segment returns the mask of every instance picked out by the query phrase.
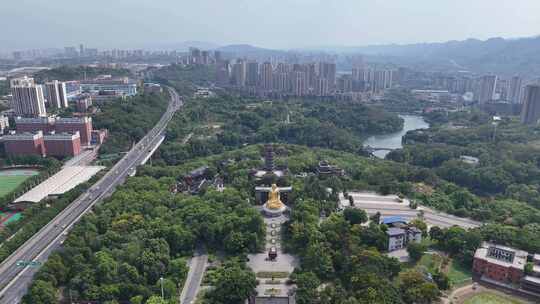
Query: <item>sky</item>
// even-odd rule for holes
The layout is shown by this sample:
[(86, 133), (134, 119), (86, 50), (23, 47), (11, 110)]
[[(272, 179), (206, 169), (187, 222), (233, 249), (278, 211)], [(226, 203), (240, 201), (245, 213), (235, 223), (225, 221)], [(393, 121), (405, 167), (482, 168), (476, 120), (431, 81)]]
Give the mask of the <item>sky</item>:
[(220, 45), (245, 43), (267, 48), (286, 49), (326, 46), (360, 46), (376, 44), (434, 42), (472, 38), (485, 39), (493, 37), (513, 38), (540, 35), (540, 0), (296, 0), (49, 0), (0, 0), (0, 25), (3, 29), (0, 35), (0, 49), (6, 50), (57, 47), (82, 44), (88, 47), (107, 48), (157, 48), (170, 46), (185, 41), (202, 41), (215, 43)]

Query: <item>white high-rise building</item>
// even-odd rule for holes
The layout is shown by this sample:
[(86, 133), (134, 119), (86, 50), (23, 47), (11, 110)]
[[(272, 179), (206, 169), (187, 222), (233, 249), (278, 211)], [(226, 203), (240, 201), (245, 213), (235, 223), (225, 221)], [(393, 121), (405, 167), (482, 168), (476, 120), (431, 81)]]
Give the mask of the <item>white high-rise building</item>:
[(487, 103), (488, 102), (494, 99), (495, 91), (497, 84), (497, 80), (498, 80), (497, 76), (493, 75), (488, 75), (481, 77), (479, 82), (477, 101), (481, 104)]
[(271, 91), (274, 87), (273, 82), (273, 68), (271, 63), (269, 62), (264, 62), (262, 66), (261, 73), (261, 82), (263, 90), (267, 91)]
[(50, 106), (57, 108), (67, 108), (68, 106), (66, 83), (55, 80), (54, 81), (46, 83), (46, 98)]
[(238, 59), (236, 63), (233, 65), (232, 72), (232, 76), (234, 85), (242, 87), (245, 86), (246, 82), (246, 73), (247, 75), (246, 63), (244, 60)]
[(46, 116), (45, 100), (43, 92), (43, 85), (36, 85), (33, 78), (30, 78), (26, 77), (13, 79), (10, 81), (12, 97), (12, 106), (16, 114), (17, 115), (22, 116), (39, 117)]
[(508, 99), (511, 103), (516, 104), (520, 104), (522, 99), (522, 80), (519, 76), (515, 76), (511, 79), (510, 84), (510, 88), (508, 96)]

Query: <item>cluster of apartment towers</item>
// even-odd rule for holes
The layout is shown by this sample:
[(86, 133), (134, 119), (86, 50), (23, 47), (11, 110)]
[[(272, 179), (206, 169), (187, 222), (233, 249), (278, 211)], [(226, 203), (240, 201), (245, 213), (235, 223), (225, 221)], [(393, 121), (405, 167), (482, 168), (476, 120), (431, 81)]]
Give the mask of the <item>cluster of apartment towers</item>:
[(283, 62), (272, 62), (268, 61), (261, 63), (256, 61), (239, 58), (234, 61), (223, 59), (220, 51), (214, 51), (212, 56), (210, 52), (192, 48), (186, 63), (206, 65), (211, 64), (216, 64), (216, 79), (218, 84), (222, 86), (231, 86), (254, 94), (263, 95), (310, 96), (332, 96), (339, 94), (356, 92), (357, 93), (379, 93), (386, 89), (391, 88), (395, 80), (396, 74), (394, 70), (388, 69), (374, 69), (366, 67), (360, 59), (355, 63), (351, 74), (338, 75), (335, 62), (315, 62), (291, 64)]

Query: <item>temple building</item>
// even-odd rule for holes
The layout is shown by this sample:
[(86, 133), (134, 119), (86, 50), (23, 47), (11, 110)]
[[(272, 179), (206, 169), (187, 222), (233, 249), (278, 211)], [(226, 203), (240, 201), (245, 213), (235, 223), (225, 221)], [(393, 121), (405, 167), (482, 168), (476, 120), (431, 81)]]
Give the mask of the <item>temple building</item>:
[[(275, 157), (275, 152), (273, 146), (270, 144), (266, 144), (263, 151), (264, 159), (264, 166), (261, 168), (251, 170), (250, 177), (255, 180), (256, 187), (255, 190), (255, 199), (257, 205), (262, 205), (268, 202), (270, 190), (272, 184), (283, 185), (283, 181), (288, 173), (288, 169), (285, 167), (280, 167), (276, 166), (274, 161)], [(280, 196), (280, 200), (285, 204), (287, 204), (289, 199), (288, 194), (291, 190), (287, 187), (281, 187)]]

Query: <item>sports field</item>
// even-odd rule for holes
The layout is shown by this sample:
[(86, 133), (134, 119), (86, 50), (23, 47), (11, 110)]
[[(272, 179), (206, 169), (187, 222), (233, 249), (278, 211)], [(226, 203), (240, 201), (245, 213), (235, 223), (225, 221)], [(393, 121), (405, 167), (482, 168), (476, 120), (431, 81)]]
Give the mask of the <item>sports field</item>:
[(525, 303), (521, 301), (516, 299), (509, 296), (504, 296), (489, 292), (482, 292), (468, 299), (463, 303), (466, 304), (522, 304)]
[(37, 170), (17, 169), (11, 170), (0, 170), (0, 197), (3, 196), (12, 191), (30, 177), (38, 174)]
[(9, 212), (3, 213), (5, 212), (0, 212), (0, 228), (12, 222), (14, 222), (20, 220), (21, 218), (22, 217), (20, 212)]

